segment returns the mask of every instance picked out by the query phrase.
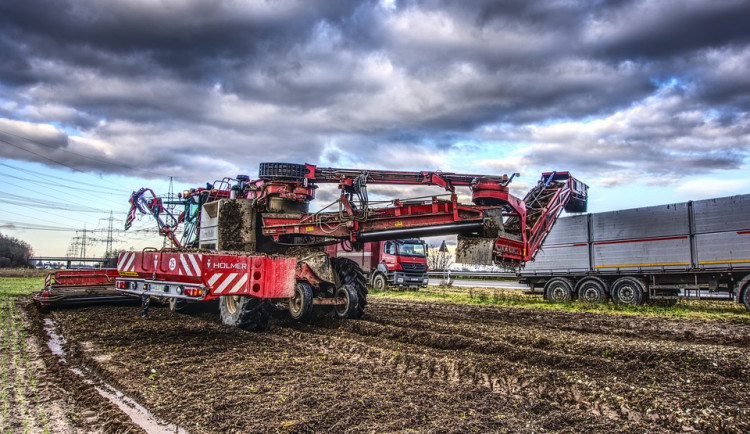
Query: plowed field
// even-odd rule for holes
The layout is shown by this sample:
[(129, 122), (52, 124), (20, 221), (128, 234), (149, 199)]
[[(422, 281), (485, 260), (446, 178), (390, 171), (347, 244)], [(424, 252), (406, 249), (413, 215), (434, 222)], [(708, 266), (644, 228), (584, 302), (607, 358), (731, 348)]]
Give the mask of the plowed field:
[(139, 431), (129, 419), (68, 369), (78, 366), (138, 401), (160, 418), (190, 432), (321, 432), (464, 431), (487, 432), (596, 432), (750, 431), (750, 324), (589, 313), (372, 298), (364, 320), (322, 321), (310, 326), (276, 318), (267, 333), (252, 333), (223, 326), (214, 313), (173, 314), (165, 308), (152, 308), (150, 318), (139, 318), (139, 307), (103, 306), (59, 310), (42, 315), (30, 304), (25, 311), (39, 340), (47, 340), (44, 318), (64, 337), (67, 363), (62, 365), (45, 345), (42, 350), (48, 377), (98, 415), (87, 429), (111, 431)]

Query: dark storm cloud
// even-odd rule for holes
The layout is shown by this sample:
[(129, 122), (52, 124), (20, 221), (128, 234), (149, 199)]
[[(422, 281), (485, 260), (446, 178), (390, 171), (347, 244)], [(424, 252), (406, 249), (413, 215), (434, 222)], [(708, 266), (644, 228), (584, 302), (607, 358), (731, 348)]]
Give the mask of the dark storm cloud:
[[(750, 148), (748, 136), (750, 101), (750, 27), (743, 22), (750, 12), (747, 1), (491, 1), (209, 1), (199, 0), (104, 2), (92, 0), (34, 1), (6, 0), (0, 4), (0, 113), (0, 130), (30, 138), (57, 135), (49, 157), (82, 170), (103, 170), (102, 162), (117, 161), (110, 169), (143, 176), (175, 172), (192, 181), (256, 170), (258, 161), (285, 161), (415, 170), (451, 167), (451, 157), (471, 143), (478, 155), (501, 142), (525, 146), (521, 153), (493, 163), (513, 172), (505, 163), (539, 166), (552, 161), (573, 170), (664, 176), (668, 172), (726, 170), (743, 166)], [(4, 145), (1, 157), (41, 160), (36, 154)], [(668, 166), (652, 162), (669, 158)]]

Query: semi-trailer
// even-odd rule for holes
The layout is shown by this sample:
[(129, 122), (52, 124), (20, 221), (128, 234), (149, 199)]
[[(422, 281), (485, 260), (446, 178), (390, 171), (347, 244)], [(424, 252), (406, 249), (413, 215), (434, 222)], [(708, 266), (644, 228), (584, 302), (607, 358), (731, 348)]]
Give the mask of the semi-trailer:
[(598, 213), (578, 215), (561, 218), (550, 232), (535, 258), (518, 271), (521, 281), (530, 285), (533, 290), (542, 289), (545, 298), (556, 303), (576, 298), (590, 302), (603, 302), (610, 298), (616, 303), (637, 305), (649, 300), (670, 304), (682, 297), (705, 297), (731, 299), (743, 304), (750, 311), (750, 195), (733, 196)]

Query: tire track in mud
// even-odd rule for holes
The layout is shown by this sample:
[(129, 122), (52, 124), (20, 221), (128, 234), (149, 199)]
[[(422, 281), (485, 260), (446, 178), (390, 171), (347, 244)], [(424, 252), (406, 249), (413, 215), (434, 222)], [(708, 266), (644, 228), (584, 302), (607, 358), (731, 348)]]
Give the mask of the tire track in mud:
[[(746, 382), (748, 361), (742, 345), (710, 345), (658, 338), (648, 333), (641, 340), (603, 331), (622, 323), (605, 315), (541, 313), (532, 316), (522, 308), (497, 308), (373, 298), (364, 320), (323, 320), (307, 325), (275, 317), (269, 333), (251, 333), (222, 326), (215, 314), (175, 315), (158, 308), (147, 321), (137, 317), (137, 309), (100, 307), (59, 312), (66, 337), (76, 340), (80, 354), (115, 383), (158, 415), (200, 432), (301, 431), (480, 431), (540, 432), (545, 431), (657, 432), (716, 427), (737, 433), (750, 428)], [(557, 320), (589, 324), (602, 333), (562, 329)], [(732, 337), (734, 325), (708, 324)], [(253, 418), (240, 418), (236, 414), (252, 410)], [(677, 330), (670, 321), (663, 320), (666, 330)]]
[(368, 313), (376, 315), (386, 312), (396, 320), (407, 316), (419, 318), (426, 317), (436, 321), (455, 322), (467, 322), (483, 325), (515, 325), (530, 329), (569, 331), (587, 334), (636, 339), (695, 343), (750, 348), (750, 323), (732, 323), (722, 327), (713, 327), (717, 322), (709, 321), (661, 318), (638, 315), (611, 314), (582, 312), (572, 312), (513, 307), (467, 305), (433, 302), (419, 302), (406, 304), (401, 300), (377, 299), (377, 303), (369, 309)]
[[(680, 343), (670, 340), (650, 339), (646, 336), (634, 340), (619, 336), (586, 333), (574, 328), (546, 328), (547, 324), (533, 324), (525, 325), (507, 324), (502, 311), (497, 312), (489, 311), (490, 321), (485, 317), (479, 322), (455, 319), (451, 316), (446, 317), (450, 322), (436, 320), (432, 317), (425, 319), (413, 314), (398, 316), (387, 310), (368, 315), (369, 327), (359, 327), (357, 332), (364, 335), (381, 334), (377, 329), (392, 327), (402, 331), (384, 331), (394, 339), (401, 339), (414, 334), (412, 330), (424, 330), (450, 337), (451, 342), (448, 346), (452, 348), (465, 348), (475, 352), (494, 354), (514, 362), (531, 359), (558, 369), (567, 369), (583, 365), (589, 369), (610, 371), (614, 369), (628, 371), (635, 367), (642, 371), (658, 368), (678, 367), (685, 363), (717, 367), (714, 372), (717, 376), (735, 380), (749, 373), (747, 362), (747, 352), (743, 347), (689, 342)], [(664, 366), (664, 361), (674, 361), (673, 365)], [(723, 366), (719, 367), (716, 359), (720, 356)], [(744, 328), (741, 324), (737, 333), (742, 333)]]
[[(749, 371), (745, 350), (719, 345), (695, 344), (686, 346), (670, 341), (630, 341), (620, 336), (608, 338), (572, 331), (559, 332), (556, 336), (561, 342), (554, 345), (543, 338), (534, 337), (534, 329), (544, 329), (538, 324), (524, 331), (532, 338), (503, 341), (514, 334), (499, 320), (494, 322), (470, 323), (431, 308), (426, 319), (414, 314), (413, 307), (391, 303), (383, 310), (388, 316), (380, 317), (381, 306), (372, 309), (364, 321), (349, 321), (340, 326), (334, 339), (330, 337), (331, 329), (321, 325), (295, 330), (293, 337), (316, 349), (325, 348), (328, 354), (366, 365), (366, 369), (383, 367), (401, 377), (455, 383), (459, 382), (481, 387), (488, 391), (519, 399), (535, 400), (547, 398), (566, 406), (588, 411), (615, 420), (639, 421), (646, 418), (656, 423), (663, 418), (650, 412), (659, 407), (666, 413), (676, 402), (655, 403), (654, 397), (671, 388), (702, 394), (700, 384), (723, 384), (722, 389), (727, 393), (712, 397), (719, 412), (732, 412), (724, 403), (728, 395), (742, 395), (744, 379)], [(648, 393), (635, 393), (649, 377), (655, 382)], [(692, 373), (686, 363), (696, 366), (712, 366), (713, 370)], [(554, 394), (545, 390), (546, 384), (554, 384)], [(711, 414), (719, 419), (721, 414)]]

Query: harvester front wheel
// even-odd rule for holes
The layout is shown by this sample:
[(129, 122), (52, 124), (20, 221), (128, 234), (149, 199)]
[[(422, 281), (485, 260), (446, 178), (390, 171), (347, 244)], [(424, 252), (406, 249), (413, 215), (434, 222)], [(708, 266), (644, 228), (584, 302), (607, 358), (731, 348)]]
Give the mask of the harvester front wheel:
[[(355, 300), (355, 308), (352, 314), (345, 316), (349, 318), (361, 318), (364, 314), (365, 309), (367, 302), (367, 291), (366, 280), (359, 266), (353, 261), (346, 258), (331, 258), (331, 264), (338, 278), (339, 284), (334, 296), (340, 298), (340, 289), (348, 287), (356, 298)], [(337, 316), (342, 317), (338, 313), (337, 309)]]
[(297, 282), (295, 289), (294, 297), (290, 298), (289, 303), (289, 311), (292, 318), (298, 321), (307, 321), (311, 318), (313, 311), (313, 291), (310, 285), (304, 282)]
[(260, 332), (266, 330), (268, 326), (269, 316), (264, 310), (263, 301), (255, 297), (237, 296), (221, 296), (219, 305), (221, 320), (226, 325), (241, 328), (247, 330)]

